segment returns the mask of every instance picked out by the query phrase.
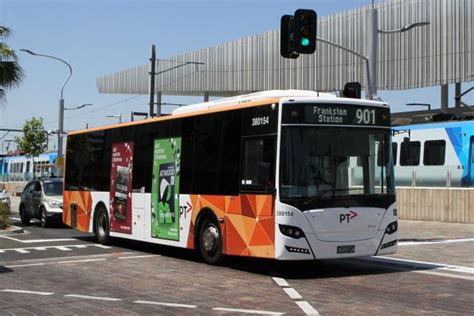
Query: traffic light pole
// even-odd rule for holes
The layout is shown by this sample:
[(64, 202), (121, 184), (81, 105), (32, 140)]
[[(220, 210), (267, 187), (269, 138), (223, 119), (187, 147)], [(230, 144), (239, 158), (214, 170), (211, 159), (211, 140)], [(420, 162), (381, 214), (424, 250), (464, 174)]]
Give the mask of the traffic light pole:
[(366, 65), (366, 87), (367, 95), (368, 99), (373, 100), (375, 96), (373, 83), (371, 79), (370, 68), (370, 62), (369, 58), (355, 51), (343, 46), (328, 40), (318, 37), (317, 36), (316, 40), (335, 47), (348, 52), (352, 54), (357, 56), (365, 61)]

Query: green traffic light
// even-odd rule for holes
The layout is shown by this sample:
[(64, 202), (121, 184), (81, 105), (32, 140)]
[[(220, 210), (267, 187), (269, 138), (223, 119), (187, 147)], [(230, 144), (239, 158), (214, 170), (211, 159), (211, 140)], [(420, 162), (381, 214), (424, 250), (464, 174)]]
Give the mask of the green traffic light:
[(307, 38), (303, 37), (301, 40), (301, 45), (305, 47), (309, 45), (310, 44), (310, 40)]

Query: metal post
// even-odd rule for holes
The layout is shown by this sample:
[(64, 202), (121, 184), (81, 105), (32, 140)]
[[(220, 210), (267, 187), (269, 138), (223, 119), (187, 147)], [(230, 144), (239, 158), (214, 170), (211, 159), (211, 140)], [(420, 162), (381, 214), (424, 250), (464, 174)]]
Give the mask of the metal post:
[(456, 84), (455, 82), (455, 108), (460, 108), (461, 106), (461, 83), (457, 82)]
[(448, 101), (449, 93), (448, 86), (447, 84), (443, 84), (442, 86), (441, 84), (441, 98), (440, 102), (441, 106), (441, 111), (442, 113), (446, 113), (449, 105), (449, 99)]
[(156, 116), (161, 116), (161, 112), (162, 98), (162, 92), (160, 91), (158, 91), (156, 97), (156, 104), (157, 108), (156, 112)]
[(59, 102), (59, 120), (58, 139), (58, 158), (62, 157), (63, 155), (63, 142), (64, 122), (64, 100), (62, 97)]
[(369, 67), (371, 82), (371, 87), (367, 87), (370, 89), (369, 95), (373, 97), (377, 96), (377, 63), (378, 41), (378, 11), (372, 5), (372, 9), (368, 12), (367, 27), (367, 53), (369, 60)]
[(149, 116), (152, 117), (154, 116), (154, 102), (155, 82), (155, 78), (156, 72), (155, 74), (156, 58), (156, 49), (154, 44), (153, 43), (152, 48), (150, 61), (151, 63), (150, 80), (150, 88), (149, 95), (150, 93), (149, 104)]

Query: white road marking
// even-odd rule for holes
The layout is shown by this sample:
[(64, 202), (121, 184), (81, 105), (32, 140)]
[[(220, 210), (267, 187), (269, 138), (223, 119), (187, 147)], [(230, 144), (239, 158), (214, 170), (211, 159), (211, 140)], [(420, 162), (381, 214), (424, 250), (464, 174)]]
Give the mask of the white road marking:
[(45, 263), (33, 263), (29, 264), (25, 264), (13, 265), (4, 266), (7, 268), (15, 268), (19, 267), (36, 266), (45, 265)]
[(212, 310), (219, 311), (233, 312), (240, 313), (252, 314), (271, 315), (282, 315), (285, 313), (268, 311), (256, 310), (240, 309), (230, 308), (217, 307), (212, 309)]
[(1, 291), (4, 292), (16, 293), (27, 294), (42, 295), (46, 296), (48, 295), (52, 295), (55, 293), (49, 292), (42, 292), (36, 291), (22, 290), (6, 289), (5, 289)]
[(439, 244), (450, 243), (469, 242), (474, 241), (474, 238), (464, 238), (462, 239), (450, 239), (444, 240), (424, 241), (414, 241), (398, 242), (398, 245), (401, 246), (422, 245), (426, 245)]
[(452, 272), (466, 273), (470, 274), (474, 274), (474, 268), (470, 267), (451, 265), (439, 263), (428, 262), (409, 260), (389, 257), (381, 256), (376, 257), (360, 258), (363, 260), (367, 260), (375, 262), (379, 262), (388, 263), (394, 264), (402, 266), (408, 266), (416, 268), (423, 268), (435, 270), (446, 270)]
[(465, 280), (474, 281), (474, 277), (470, 276), (460, 275), (453, 274), (440, 272), (436, 271), (422, 270), (414, 270), (416, 271), (411, 271), (414, 272), (424, 274), (447, 277), (461, 279)]
[(73, 246), (73, 247), (77, 248), (82, 249), (87, 247), (87, 245), (77, 245)]
[(44, 251), (48, 248), (44, 247), (36, 247), (33, 249), (40, 251)]
[(104, 245), (99, 244), (95, 244), (92, 246), (94, 246), (105, 249), (111, 249), (112, 247)]
[(152, 301), (145, 301), (137, 300), (139, 301), (135, 301), (132, 303), (140, 304), (144, 304), (155, 305), (172, 307), (189, 308), (195, 308), (198, 306), (196, 305), (181, 304), (175, 303), (160, 302)]
[(74, 263), (78, 263), (89, 262), (104, 261), (108, 259), (102, 258), (99, 258), (95, 259), (89, 259), (77, 260), (59, 261), (55, 263), (61, 264)]
[(10, 249), (19, 253), (26, 254), (26, 253), (30, 253), (28, 250), (20, 248), (16, 248), (18, 249)]
[(155, 257), (159, 257), (159, 255), (140, 255), (138, 256), (128, 256), (118, 257), (118, 259), (131, 259), (146, 258)]
[(57, 246), (53, 247), (55, 248), (62, 251), (71, 251), (71, 249), (64, 246)]
[(318, 311), (311, 306), (307, 301), (296, 301), (296, 303), (303, 311), (306, 315), (320, 315)]
[(76, 239), (70, 238), (52, 239), (36, 239), (24, 240), (7, 236), (0, 236), (0, 237), (18, 242), (23, 243), (35, 243), (54, 242), (75, 241), (76, 241)]
[(285, 279), (276, 277), (273, 277), (273, 279), (276, 283), (278, 286), (283, 287), (288, 287), (289, 285)]
[(91, 296), (87, 295), (71, 294), (67, 294), (63, 296), (66, 297), (68, 297), (79, 298), (95, 300), (110, 301), (120, 301), (123, 299), (117, 298), (107, 297)]
[(292, 299), (302, 299), (302, 296), (293, 288), (283, 288), (283, 289), (288, 296)]
[(0, 249), (0, 253), (4, 253), (5, 251)]

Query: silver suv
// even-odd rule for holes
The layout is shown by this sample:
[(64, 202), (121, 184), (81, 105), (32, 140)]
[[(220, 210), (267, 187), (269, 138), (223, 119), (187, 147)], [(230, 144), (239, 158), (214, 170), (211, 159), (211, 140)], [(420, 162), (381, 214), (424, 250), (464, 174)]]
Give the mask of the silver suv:
[(28, 225), (32, 218), (40, 219), (42, 227), (46, 227), (53, 221), (60, 223), (62, 222), (62, 218), (63, 196), (62, 198), (63, 182), (61, 178), (42, 178), (30, 181), (26, 186), (21, 195), (21, 200), (19, 210), (22, 224)]

